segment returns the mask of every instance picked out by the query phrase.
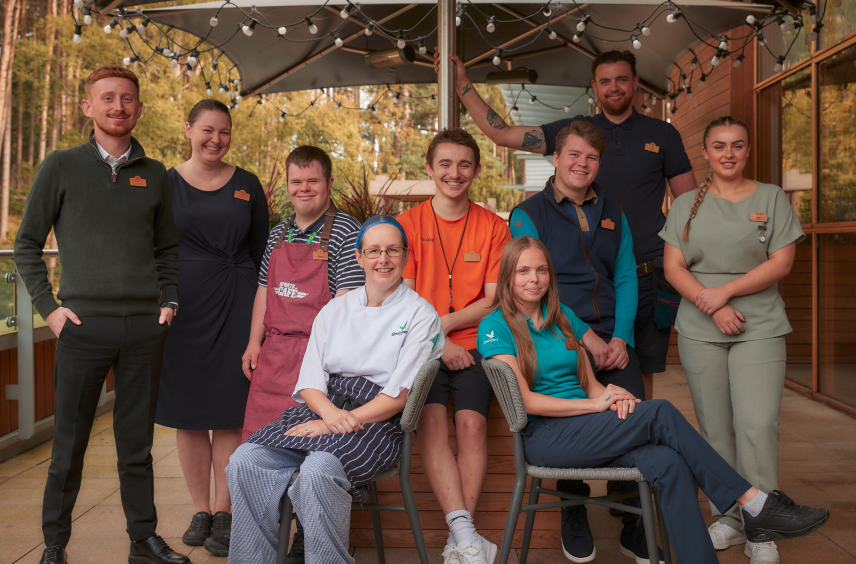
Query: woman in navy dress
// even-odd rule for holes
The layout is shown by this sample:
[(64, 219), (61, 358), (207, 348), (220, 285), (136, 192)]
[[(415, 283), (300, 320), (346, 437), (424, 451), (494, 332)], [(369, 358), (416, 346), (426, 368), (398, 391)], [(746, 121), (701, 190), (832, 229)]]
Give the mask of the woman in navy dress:
[[(263, 189), (256, 175), (222, 161), (230, 147), (232, 122), (227, 107), (216, 100), (202, 100), (190, 111), (185, 133), (191, 144), (191, 159), (168, 171), (171, 184), (175, 220), (180, 236), (179, 265), (179, 312), (172, 324), (165, 348), (156, 423), (177, 429), (176, 440), (180, 462), (196, 511), (182, 541), (191, 546), (203, 545), (218, 557), (228, 555), (228, 545), (216, 540), (229, 534), (231, 526), (231, 501), (225, 475), (228, 459), (240, 443), (249, 382), (242, 373), (241, 360), (248, 339), (259, 270), (268, 234), (268, 209)], [(212, 465), (215, 479), (215, 500), (213, 517), (210, 505), (210, 479)]]

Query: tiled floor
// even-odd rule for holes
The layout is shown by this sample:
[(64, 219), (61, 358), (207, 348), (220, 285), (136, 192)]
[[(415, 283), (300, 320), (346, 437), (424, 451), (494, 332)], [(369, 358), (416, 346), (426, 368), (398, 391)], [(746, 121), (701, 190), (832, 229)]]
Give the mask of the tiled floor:
[[(779, 543), (782, 563), (856, 564), (856, 420), (848, 416), (786, 390), (782, 409), (780, 487), (800, 502), (824, 506), (832, 512), (831, 520), (819, 532), (803, 539)], [(127, 539), (119, 496), (115, 448), (112, 433), (111, 418), (108, 414), (96, 420), (88, 448), (82, 488), (73, 514), (74, 532), (68, 549), (73, 563), (121, 563), (127, 561)], [(46, 443), (0, 464), (0, 563), (37, 563), (43, 549), (40, 527), (41, 503), (52, 443)], [(175, 549), (188, 550), (179, 540), (193, 511), (178, 462), (174, 430), (158, 427), (155, 431), (154, 457), (156, 480), (155, 498), (159, 512), (159, 531)], [(589, 513), (597, 547), (597, 562), (622, 564), (631, 561), (618, 553), (617, 539), (621, 526), (620, 519), (609, 516), (603, 507), (591, 507)], [(655, 395), (671, 400), (694, 424), (691, 399), (680, 367), (671, 367), (656, 380)], [(534, 564), (567, 562), (560, 550), (531, 550), (527, 562)], [(386, 549), (386, 562), (406, 564), (419, 562), (414, 549)], [(748, 564), (740, 546), (719, 553), (720, 562)], [(200, 547), (189, 552), (194, 563), (225, 563)], [(370, 547), (353, 550), (358, 564), (377, 563), (377, 552)], [(432, 563), (441, 563), (440, 548), (429, 549)], [(708, 516), (707, 501), (700, 501), (704, 514)], [(518, 555), (515, 550), (509, 562), (516, 563)]]

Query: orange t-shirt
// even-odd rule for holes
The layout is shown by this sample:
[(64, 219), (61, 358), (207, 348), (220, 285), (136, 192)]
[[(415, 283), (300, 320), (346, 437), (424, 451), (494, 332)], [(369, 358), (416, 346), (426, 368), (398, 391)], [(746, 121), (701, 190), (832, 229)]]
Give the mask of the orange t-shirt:
[[(436, 225), (430, 199), (405, 212), (397, 217), (407, 233), (410, 257), (403, 271), (403, 278), (416, 279), (415, 290), (435, 308), (441, 316), (449, 314), (449, 269), (452, 270), (452, 301), (455, 311), (459, 311), (484, 297), (484, 283), (497, 283), (500, 259), (505, 246), (511, 239), (509, 228), (499, 216), (471, 202), (468, 220), (464, 217), (454, 221), (448, 221), (437, 215)], [(457, 344), (468, 350), (476, 348), (477, 325), (452, 331), (448, 336)], [(442, 236), (442, 247), (437, 232), (438, 225)]]

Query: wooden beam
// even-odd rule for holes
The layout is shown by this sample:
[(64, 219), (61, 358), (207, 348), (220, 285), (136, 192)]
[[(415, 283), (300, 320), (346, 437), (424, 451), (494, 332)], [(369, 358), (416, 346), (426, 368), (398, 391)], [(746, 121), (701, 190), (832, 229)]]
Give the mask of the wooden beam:
[[(305, 67), (326, 55), (340, 48), (334, 44), (292, 66), (265, 82), (242, 94), (245, 97), (256, 95), (263, 90), (280, 81), (297, 71)], [(409, 4), (375, 22), (378, 26), (400, 15), (417, 6), (417, 4)], [(345, 44), (363, 35), (363, 30), (368, 26), (357, 20), (350, 20), (354, 23), (360, 26), (360, 30), (342, 39)], [(328, 8), (338, 13), (340, 11), (328, 6)]]
[(120, 6), (123, 0), (111, 0), (99, 13), (98, 17), (96, 18), (96, 22), (100, 23), (104, 23), (108, 14), (115, 9)]

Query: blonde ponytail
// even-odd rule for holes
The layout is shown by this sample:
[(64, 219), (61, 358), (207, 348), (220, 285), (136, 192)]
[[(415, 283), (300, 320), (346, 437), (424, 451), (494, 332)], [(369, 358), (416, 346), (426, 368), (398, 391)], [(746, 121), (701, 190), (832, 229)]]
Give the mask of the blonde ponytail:
[(690, 212), (683, 234), (683, 240), (687, 243), (691, 220), (696, 216), (698, 209), (704, 198), (712, 182), (713, 172), (711, 171), (702, 183), (697, 188), (693, 205)]

